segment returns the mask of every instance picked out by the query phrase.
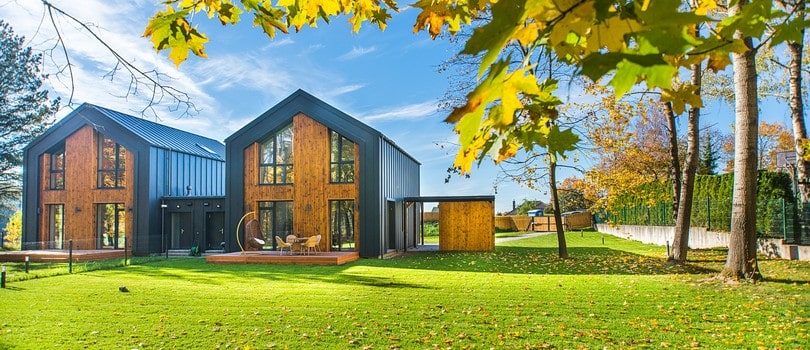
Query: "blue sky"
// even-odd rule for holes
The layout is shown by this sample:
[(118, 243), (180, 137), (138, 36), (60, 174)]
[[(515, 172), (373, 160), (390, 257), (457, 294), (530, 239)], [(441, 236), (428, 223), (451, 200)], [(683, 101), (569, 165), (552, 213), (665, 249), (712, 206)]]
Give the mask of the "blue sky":
[[(352, 33), (344, 16), (316, 29), (304, 28), (300, 33), (280, 34), (272, 41), (250, 24), (251, 16), (243, 16), (243, 23), (235, 27), (222, 27), (218, 22), (200, 18), (195, 24), (212, 39), (207, 46), (208, 60), (192, 57), (178, 69), (162, 54), (155, 53), (147, 39), (140, 37), (150, 15), (164, 8), (153, 1), (114, 2), (98, 0), (52, 0), (53, 4), (92, 26), (102, 38), (123, 56), (145, 70), (155, 69), (172, 77), (172, 85), (190, 94), (200, 111), (195, 117), (181, 117), (167, 105), (156, 110), (163, 123), (222, 141), (229, 135), (298, 89), (303, 89), (341, 110), (379, 130), (421, 162), (421, 195), (496, 195), (496, 212), (510, 210), (513, 200), (520, 202), (527, 198), (547, 200), (549, 195), (508, 183), (500, 183), (496, 192), (492, 185), (498, 168), (488, 160), (475, 170), (470, 179), (456, 177), (447, 185), (444, 180), (454, 155), (436, 145), (455, 141), (455, 134), (443, 121), (445, 113), (437, 110), (437, 105), (448, 86), (447, 76), (437, 72), (437, 66), (458, 50), (442, 39), (432, 40), (426, 33), (413, 34), (412, 27), (418, 11), (406, 8), (389, 21), (389, 27), (383, 32), (369, 24), (358, 33)], [(56, 17), (74, 65), (75, 103), (88, 102), (136, 115), (145, 107), (148, 93), (142, 89), (138, 95), (125, 97), (129, 76), (120, 73), (112, 81), (104, 76), (115, 64), (110, 54), (86, 33), (62, 17)], [(24, 35), (35, 49), (44, 50), (53, 46), (55, 34), (39, 0), (0, 0), (0, 17), (9, 23), (18, 35)], [(732, 122), (729, 106), (716, 102), (704, 109), (703, 125), (715, 124), (727, 133)], [(64, 99), (69, 95), (67, 76), (54, 75), (56, 64), (46, 57), (44, 71), (51, 74), (47, 88)], [(763, 119), (788, 121), (787, 109), (778, 106), (763, 113)], [(575, 174), (562, 170), (561, 179)], [(582, 166), (589, 166), (587, 158), (580, 157)], [(63, 63), (63, 57), (57, 52), (56, 63)]]

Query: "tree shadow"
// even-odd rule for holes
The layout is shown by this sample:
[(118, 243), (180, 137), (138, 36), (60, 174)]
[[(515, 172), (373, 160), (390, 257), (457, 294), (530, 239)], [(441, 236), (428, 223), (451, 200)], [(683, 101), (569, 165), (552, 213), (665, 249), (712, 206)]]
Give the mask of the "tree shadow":
[(501, 246), (490, 252), (417, 252), (395, 259), (390, 263), (380, 263), (402, 268), (426, 269), (448, 271), (562, 275), (642, 275), (697, 274), (716, 273), (720, 270), (691, 264), (676, 266), (667, 265), (665, 259), (602, 247), (568, 247), (569, 259), (559, 259), (557, 248), (545, 247), (536, 248), (524, 247)]

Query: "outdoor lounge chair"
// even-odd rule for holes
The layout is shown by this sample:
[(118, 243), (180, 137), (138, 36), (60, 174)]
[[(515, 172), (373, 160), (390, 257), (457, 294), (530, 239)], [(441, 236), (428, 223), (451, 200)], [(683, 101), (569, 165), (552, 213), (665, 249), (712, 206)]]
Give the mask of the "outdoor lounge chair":
[(320, 244), (322, 236), (322, 235), (319, 234), (315, 236), (317, 237), (316, 241), (315, 246), (315, 251), (319, 253), (320, 253)]
[(318, 248), (318, 240), (319, 242), (318, 236), (310, 236), (304, 244), (304, 248), (307, 254), (312, 251), (316, 251)]
[(291, 252), (292, 243), (288, 243), (283, 240), (282, 240), (280, 236), (275, 236), (276, 241), (279, 249), (279, 255), (283, 255), (283, 250), (285, 247), (288, 248), (289, 255)]

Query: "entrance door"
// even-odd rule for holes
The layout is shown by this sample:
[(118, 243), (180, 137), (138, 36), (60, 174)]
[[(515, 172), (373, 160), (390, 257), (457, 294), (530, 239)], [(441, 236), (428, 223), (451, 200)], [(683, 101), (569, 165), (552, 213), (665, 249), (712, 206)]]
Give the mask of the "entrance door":
[(388, 231), (387, 238), (388, 242), (387, 249), (396, 249), (396, 202), (392, 201), (387, 201), (387, 211)]
[(224, 244), (224, 213), (220, 212), (210, 212), (206, 214), (206, 237), (205, 250), (220, 250), (224, 249), (223, 242)]
[(171, 223), (171, 249), (190, 249), (194, 243), (195, 235), (192, 217), (192, 213), (188, 212), (181, 212), (179, 213), (171, 213), (170, 219)]

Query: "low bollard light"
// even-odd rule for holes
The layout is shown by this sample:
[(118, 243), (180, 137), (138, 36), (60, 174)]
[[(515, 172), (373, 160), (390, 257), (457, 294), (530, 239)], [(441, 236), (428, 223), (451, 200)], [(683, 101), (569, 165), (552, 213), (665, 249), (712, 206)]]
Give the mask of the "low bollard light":
[(29, 272), (30, 256), (25, 256), (25, 273), (28, 274)]
[(6, 266), (4, 265), (2, 265), (0, 273), (0, 288), (6, 288)]

